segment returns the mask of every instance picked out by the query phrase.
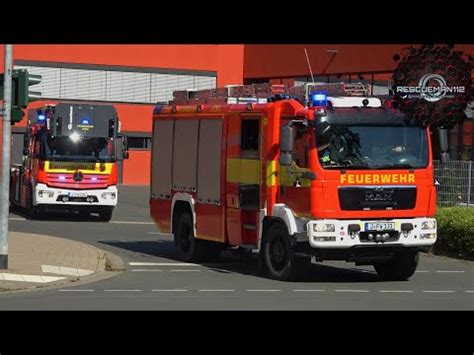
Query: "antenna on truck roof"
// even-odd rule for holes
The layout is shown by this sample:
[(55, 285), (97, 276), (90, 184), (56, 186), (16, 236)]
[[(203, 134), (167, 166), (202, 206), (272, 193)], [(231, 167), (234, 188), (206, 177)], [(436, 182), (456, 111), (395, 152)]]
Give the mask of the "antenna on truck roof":
[(308, 55), (307, 50), (305, 47), (304, 49), (307, 61), (311, 76), (313, 84), (315, 84), (314, 78), (311, 66)]

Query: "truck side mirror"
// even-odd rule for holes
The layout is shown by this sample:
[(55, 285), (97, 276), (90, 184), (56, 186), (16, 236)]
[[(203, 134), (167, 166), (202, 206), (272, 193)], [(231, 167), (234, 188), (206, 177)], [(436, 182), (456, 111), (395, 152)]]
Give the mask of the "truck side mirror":
[(123, 136), (121, 137), (122, 141), (122, 145), (123, 159), (127, 159), (129, 158), (128, 145), (128, 141), (127, 136)]
[(280, 145), (280, 165), (285, 166), (290, 166), (292, 163), (293, 140), (293, 131), (291, 125), (286, 125), (281, 128)]
[(450, 157), (448, 151), (449, 150), (448, 137), (447, 129), (443, 128), (439, 128), (438, 130), (439, 136), (439, 142), (441, 154), (441, 162), (444, 166), (450, 162)]

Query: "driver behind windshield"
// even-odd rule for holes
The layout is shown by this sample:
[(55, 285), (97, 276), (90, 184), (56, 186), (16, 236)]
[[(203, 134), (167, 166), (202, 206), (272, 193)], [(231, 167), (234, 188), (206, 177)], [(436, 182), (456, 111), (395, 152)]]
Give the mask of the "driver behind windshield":
[(323, 136), (316, 136), (316, 141), (321, 166), (329, 168), (369, 168), (422, 167), (427, 164), (427, 148), (426, 131), (415, 126), (351, 125), (333, 124), (330, 128), (325, 130)]

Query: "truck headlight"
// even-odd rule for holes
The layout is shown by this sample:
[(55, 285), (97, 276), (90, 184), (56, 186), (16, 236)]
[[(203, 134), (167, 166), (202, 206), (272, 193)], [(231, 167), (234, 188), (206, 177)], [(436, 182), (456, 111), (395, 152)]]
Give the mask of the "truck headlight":
[(424, 230), (431, 230), (436, 229), (436, 221), (434, 220), (430, 221), (425, 221), (421, 223), (421, 229)]
[(38, 190), (38, 196), (41, 197), (45, 196), (46, 197), (52, 198), (54, 196), (54, 192), (47, 190)]
[(115, 192), (105, 192), (101, 194), (102, 199), (106, 199), (108, 198), (112, 199), (116, 199), (117, 195)]
[(335, 232), (335, 226), (334, 224), (318, 223), (317, 224), (313, 224), (313, 231), (316, 232)]

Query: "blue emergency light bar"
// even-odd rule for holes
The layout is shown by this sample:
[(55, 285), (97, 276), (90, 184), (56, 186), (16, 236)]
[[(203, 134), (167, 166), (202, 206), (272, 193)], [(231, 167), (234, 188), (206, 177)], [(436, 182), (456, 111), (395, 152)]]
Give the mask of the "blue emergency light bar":
[(326, 107), (327, 105), (327, 93), (325, 92), (315, 92), (311, 94), (312, 102), (312, 106), (315, 107), (322, 107), (320, 106)]

